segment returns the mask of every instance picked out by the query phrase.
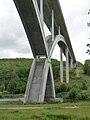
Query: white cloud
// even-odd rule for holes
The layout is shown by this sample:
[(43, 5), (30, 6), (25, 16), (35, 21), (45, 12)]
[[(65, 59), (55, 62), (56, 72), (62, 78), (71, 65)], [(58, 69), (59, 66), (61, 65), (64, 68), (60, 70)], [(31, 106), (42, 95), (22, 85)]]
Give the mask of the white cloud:
[(1, 58), (6, 57), (25, 57), (29, 56), (27, 57), (32, 57), (32, 54), (29, 43), (27, 38), (22, 24), (17, 11), (13, 2), (13, 0), (0, 0), (0, 56)]

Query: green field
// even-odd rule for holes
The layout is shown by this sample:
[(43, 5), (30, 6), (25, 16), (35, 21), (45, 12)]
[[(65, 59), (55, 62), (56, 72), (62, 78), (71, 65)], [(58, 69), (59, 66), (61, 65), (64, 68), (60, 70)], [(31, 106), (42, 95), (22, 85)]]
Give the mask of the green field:
[(14, 104), (14, 105), (7, 103), (9, 104), (0, 104), (0, 120), (90, 120), (90, 102), (79, 102), (77, 103), (66, 103), (50, 104), (45, 104), (27, 105)]

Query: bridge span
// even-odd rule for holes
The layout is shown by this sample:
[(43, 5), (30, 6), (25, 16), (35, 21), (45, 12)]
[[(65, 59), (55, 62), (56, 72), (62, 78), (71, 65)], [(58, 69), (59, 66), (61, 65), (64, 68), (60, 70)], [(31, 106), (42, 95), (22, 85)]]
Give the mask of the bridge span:
[[(32, 101), (33, 102), (42, 102), (46, 99), (51, 98), (55, 98), (55, 92), (53, 76), (51, 61), (51, 57), (56, 44), (58, 44), (60, 48), (60, 81), (63, 82), (63, 56), (62, 54), (63, 52), (66, 58), (66, 82), (69, 83), (69, 67), (70, 65), (72, 69), (73, 67), (73, 65), (76, 61), (75, 57), (70, 40), (68, 33), (63, 15), (59, 1), (60, 0), (13, 0), (15, 4), (17, 9), (23, 25), (31, 47), (34, 58), (31, 69), (29, 75), (27, 84), (26, 89), (25, 95), (24, 102)], [(44, 23), (46, 24), (52, 35), (45, 37), (44, 24)], [(45, 61), (42, 62), (40, 58), (42, 57), (45, 57)]]

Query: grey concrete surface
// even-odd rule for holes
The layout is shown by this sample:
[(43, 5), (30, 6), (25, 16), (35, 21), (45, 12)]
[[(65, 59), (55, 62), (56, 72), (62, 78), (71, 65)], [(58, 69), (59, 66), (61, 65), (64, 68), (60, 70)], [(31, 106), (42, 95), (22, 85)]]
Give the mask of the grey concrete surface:
[(47, 59), (46, 58), (45, 62), (37, 62), (36, 61), (35, 66), (34, 68), (32, 63), (32, 67), (34, 70), (32, 72), (31, 76), (29, 76), (26, 90), (24, 102), (30, 101), (33, 102), (42, 102), (46, 99), (44, 98), (54, 98), (55, 96), (55, 90), (53, 86), (54, 86), (52, 74), (50, 66), (50, 62), (49, 64)]
[(63, 82), (63, 54), (62, 56), (63, 51), (61, 47), (60, 49), (60, 80), (62, 84)]

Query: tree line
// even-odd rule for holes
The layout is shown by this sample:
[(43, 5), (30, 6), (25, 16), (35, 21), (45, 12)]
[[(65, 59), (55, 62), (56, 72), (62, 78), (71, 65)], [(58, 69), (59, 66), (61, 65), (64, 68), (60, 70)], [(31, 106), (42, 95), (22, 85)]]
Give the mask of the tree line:
[[(13, 94), (24, 93), (25, 91), (28, 78), (29, 73), (32, 63), (33, 59), (18, 58), (16, 59), (0, 59), (0, 90), (1, 92), (6, 91)], [(52, 65), (54, 77), (55, 82), (56, 81), (60, 81), (60, 62), (58, 60), (52, 59)], [(90, 75), (90, 60), (86, 61), (85, 62), (84, 68), (85, 74), (86, 74)], [(73, 79), (75, 76), (75, 70), (72, 71), (71, 69), (70, 74), (70, 79)], [(64, 80), (66, 75), (65, 74), (65, 67), (64, 68)], [(64, 61), (64, 67), (65, 65), (65, 63)]]
[[(22, 58), (18, 58), (16, 59), (0, 59), (0, 90), (1, 92), (5, 91), (9, 91), (7, 92), (15, 94), (21, 93), (24, 93), (25, 91), (28, 78), (29, 73), (32, 63), (33, 59), (26, 59)], [(59, 71), (60, 66), (58, 61), (53, 59), (52, 62), (53, 67), (54, 79), (58, 79), (59, 77), (59, 73), (60, 69)]]

